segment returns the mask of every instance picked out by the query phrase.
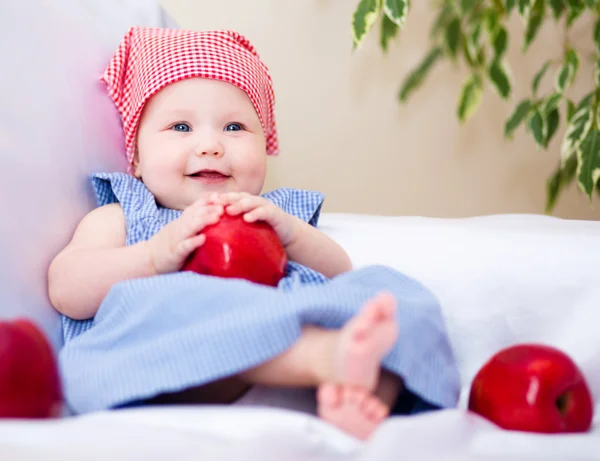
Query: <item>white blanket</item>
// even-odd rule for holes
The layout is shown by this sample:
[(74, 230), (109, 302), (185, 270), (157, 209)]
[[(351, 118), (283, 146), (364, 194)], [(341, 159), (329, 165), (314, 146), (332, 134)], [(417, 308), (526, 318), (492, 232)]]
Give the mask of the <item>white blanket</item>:
[[(460, 220), (443, 220), (423, 218), (394, 218), (324, 214), (321, 228), (345, 246), (357, 267), (369, 264), (388, 264), (424, 282), (437, 294), (443, 307), (463, 379), (463, 390), (460, 408), (409, 417), (393, 417), (383, 424), (367, 444), (360, 443), (313, 417), (314, 403), (309, 392), (254, 390), (238, 406), (207, 408), (149, 408), (96, 414), (46, 423), (0, 423), (0, 453), (15, 455), (1, 459), (90, 459), (145, 459), (262, 460), (346, 459), (357, 460), (500, 460), (515, 459), (600, 460), (600, 336), (597, 332), (600, 318), (600, 222), (573, 222), (538, 216), (494, 216)], [(572, 435), (544, 435), (502, 431), (487, 421), (466, 411), (466, 399), (473, 375), (492, 354), (508, 345), (526, 341), (548, 343), (564, 350), (578, 362), (588, 380), (597, 403), (592, 433)], [(244, 406), (260, 403), (261, 407)]]
[(580, 365), (589, 382), (596, 403), (600, 397), (600, 222), (572, 221), (538, 215), (503, 215), (454, 220), (410, 217), (387, 218), (383, 217), (333, 214), (323, 216), (322, 229), (338, 241), (348, 250), (356, 267), (372, 264), (386, 264), (420, 280), (438, 296), (447, 320), (447, 325), (460, 367), (463, 384), (461, 404), (465, 405), (470, 381), (485, 361), (500, 349), (515, 343), (538, 342), (553, 345), (565, 351)]
[(313, 416), (287, 410), (232, 407), (167, 407), (126, 410), (96, 414), (54, 422), (0, 422), (0, 459), (26, 461), (45, 461), (122, 460), (143, 459), (147, 461), (173, 459), (184, 461), (201, 459), (205, 461), (241, 461), (250, 460), (273, 461), (318, 460), (384, 461), (410, 460), (463, 461), (544, 459), (562, 461), (599, 460), (600, 431), (586, 434), (552, 436), (502, 431), (481, 418), (458, 410), (448, 410), (409, 417), (395, 417), (388, 420), (367, 443), (360, 443), (324, 423)]

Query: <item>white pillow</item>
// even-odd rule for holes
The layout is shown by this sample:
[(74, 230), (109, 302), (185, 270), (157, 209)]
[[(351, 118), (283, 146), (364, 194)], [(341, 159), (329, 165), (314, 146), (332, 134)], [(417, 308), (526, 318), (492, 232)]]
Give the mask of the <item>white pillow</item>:
[(67, 242), (80, 218), (94, 206), (88, 177), (91, 172), (124, 168), (122, 133), (118, 116), (99, 79), (112, 54), (131, 25), (172, 26), (155, 0), (18, 0), (0, 5), (0, 54), (2, 61), (0, 72), (0, 267), (0, 319), (24, 315), (37, 320), (56, 346), (60, 345), (61, 336), (59, 319), (47, 300), (46, 273), (51, 259)]
[(347, 249), (356, 268), (376, 263), (388, 265), (422, 282), (432, 290), (440, 301), (461, 374), (462, 384), (461, 406), (466, 404), (471, 380), (486, 360), (500, 349), (515, 343), (540, 342), (558, 347), (570, 355), (581, 367), (588, 380), (600, 413), (600, 221), (572, 221), (538, 215), (503, 215), (461, 219), (440, 219), (416, 217), (384, 217), (335, 214), (323, 214), (320, 225), (322, 229)]

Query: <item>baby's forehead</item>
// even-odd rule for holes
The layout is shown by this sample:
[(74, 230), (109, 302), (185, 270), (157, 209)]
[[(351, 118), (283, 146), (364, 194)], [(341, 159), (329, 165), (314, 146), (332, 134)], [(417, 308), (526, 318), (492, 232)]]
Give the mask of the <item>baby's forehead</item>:
[(246, 93), (234, 84), (216, 79), (194, 77), (169, 84), (154, 95), (149, 99), (144, 110), (146, 114), (160, 115), (166, 117), (176, 117), (193, 116), (203, 112), (226, 117), (258, 115), (252, 101)]

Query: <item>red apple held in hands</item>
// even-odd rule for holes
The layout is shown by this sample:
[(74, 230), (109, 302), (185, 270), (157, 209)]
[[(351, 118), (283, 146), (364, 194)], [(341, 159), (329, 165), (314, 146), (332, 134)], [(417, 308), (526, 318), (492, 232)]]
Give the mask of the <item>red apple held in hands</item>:
[(275, 287), (284, 275), (287, 263), (287, 256), (284, 248), (278, 236), (271, 226), (264, 222), (247, 223), (241, 215), (233, 216), (224, 214), (217, 223), (206, 227), (202, 232), (206, 237), (205, 243), (194, 251), (183, 266), (182, 270), (196, 272), (200, 274), (229, 278), (240, 278), (256, 283)]
[(63, 397), (57, 363), (51, 346), (42, 332), (30, 320), (18, 319), (10, 321), (0, 321), (0, 418), (46, 418), (59, 416), (62, 408)]
[(530, 344), (522, 344), (503, 349), (490, 358), (475, 376), (471, 388), (469, 402), (469, 410), (479, 414), (505, 429), (541, 433), (562, 433), (585, 432), (590, 429), (593, 415), (593, 403), (589, 388), (582, 373), (572, 359), (561, 351), (549, 346)]

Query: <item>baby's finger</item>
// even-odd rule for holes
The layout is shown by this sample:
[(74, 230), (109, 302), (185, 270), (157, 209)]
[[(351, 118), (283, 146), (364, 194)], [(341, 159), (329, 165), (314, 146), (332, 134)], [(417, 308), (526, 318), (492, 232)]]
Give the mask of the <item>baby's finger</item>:
[(235, 203), (244, 198), (245, 194), (237, 192), (231, 192), (227, 193), (221, 194), (220, 199), (222, 204), (225, 205), (230, 205)]
[(189, 206), (184, 210), (184, 214), (195, 214), (202, 210), (215, 206), (222, 206), (224, 205), (220, 199), (219, 195), (217, 193), (216, 195), (210, 194), (199, 199)]
[(228, 214), (233, 216), (248, 212), (264, 204), (263, 200), (259, 197), (255, 196), (247, 196), (232, 204), (226, 207), (226, 210)]
[(218, 194), (220, 193), (213, 192), (208, 195), (206, 200), (208, 204), (218, 204), (222, 205), (224, 204), (222, 196), (224, 194)]
[(223, 213), (222, 207), (217, 207), (204, 210), (190, 217), (182, 223), (182, 232), (179, 239), (183, 240), (191, 237), (199, 233), (204, 228), (209, 225), (217, 223), (220, 219)]
[(182, 241), (181, 241), (177, 247), (177, 257), (182, 260), (186, 258), (196, 249), (205, 243), (207, 237), (203, 234), (200, 234)]
[(262, 221), (271, 222), (273, 217), (273, 213), (271, 207), (267, 206), (261, 206), (254, 209), (244, 214), (243, 219), (247, 222), (251, 222)]
[(186, 208), (186, 212), (188, 210), (192, 210), (201, 208), (209, 204), (213, 203), (214, 199), (212, 199), (210, 195), (205, 195), (198, 199)]
[(190, 222), (200, 220), (204, 216), (212, 214), (216, 214), (221, 215), (224, 213), (224, 207), (221, 205), (211, 204), (207, 204), (197, 208), (192, 208), (185, 211), (179, 219), (180, 221), (185, 222)]

